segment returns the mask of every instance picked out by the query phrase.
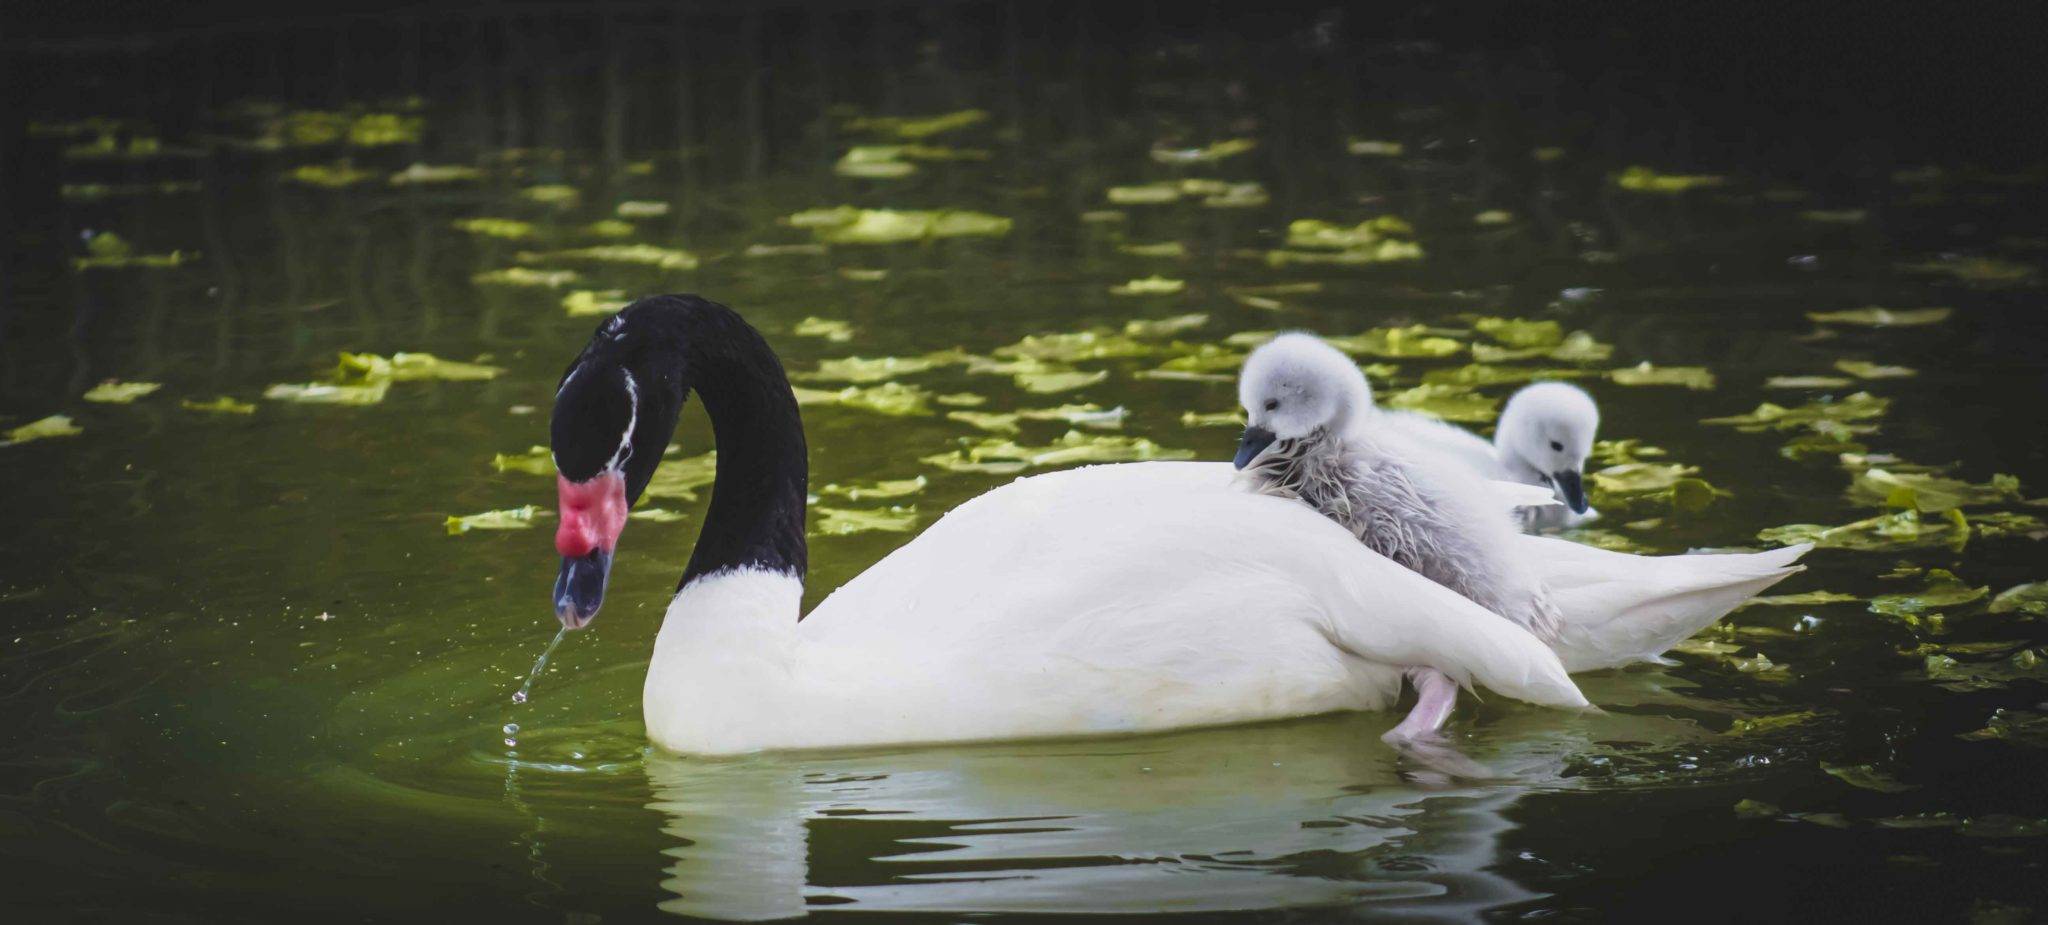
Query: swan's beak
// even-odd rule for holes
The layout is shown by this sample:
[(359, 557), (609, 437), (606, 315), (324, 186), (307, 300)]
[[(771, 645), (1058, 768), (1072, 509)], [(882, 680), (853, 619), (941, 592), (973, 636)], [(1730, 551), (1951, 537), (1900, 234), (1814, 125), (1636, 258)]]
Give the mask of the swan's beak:
[(1552, 474), (1551, 478), (1558, 497), (1576, 514), (1583, 514), (1588, 510), (1589, 506), (1580, 472), (1574, 469), (1560, 471)]
[(612, 557), (610, 553), (602, 550), (595, 550), (581, 557), (564, 557), (559, 576), (554, 588), (554, 607), (559, 621), (568, 629), (581, 629), (594, 618), (602, 604)]
[(1255, 426), (1248, 426), (1245, 430), (1233, 462), (1235, 468), (1240, 470), (1244, 468), (1271, 444), (1276, 440), (1276, 435), (1271, 431)]
[(558, 475), (560, 521), (556, 536), (556, 547), (563, 561), (553, 593), (554, 610), (563, 627), (579, 630), (594, 618), (602, 603), (613, 553), (627, 518), (628, 506), (622, 475), (609, 470), (585, 482), (573, 482)]

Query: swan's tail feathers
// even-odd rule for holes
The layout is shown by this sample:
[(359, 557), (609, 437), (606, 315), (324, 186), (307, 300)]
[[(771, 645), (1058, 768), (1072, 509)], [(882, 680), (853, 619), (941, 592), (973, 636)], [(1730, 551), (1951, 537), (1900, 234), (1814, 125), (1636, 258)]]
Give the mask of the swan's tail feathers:
[(1521, 537), (1562, 615), (1562, 629), (1553, 646), (1568, 671), (1588, 671), (1659, 659), (1666, 650), (1710, 625), (1743, 602), (1804, 567), (1795, 563), (1812, 545), (1802, 544), (1758, 553), (1639, 556), (1601, 550), (1551, 538)]

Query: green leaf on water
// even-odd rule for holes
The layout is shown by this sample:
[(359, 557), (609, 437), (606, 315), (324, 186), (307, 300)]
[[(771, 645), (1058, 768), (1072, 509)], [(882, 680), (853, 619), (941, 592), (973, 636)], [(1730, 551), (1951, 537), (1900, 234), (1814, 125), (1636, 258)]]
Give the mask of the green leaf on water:
[(1927, 574), (1928, 584), (1917, 592), (1880, 595), (1871, 599), (1868, 607), (1871, 612), (1889, 616), (1919, 616), (1935, 610), (1948, 609), (1980, 600), (1989, 594), (1989, 588), (1984, 586), (1972, 588), (1950, 572), (1942, 569), (1932, 569)]
[(379, 176), (371, 171), (359, 169), (346, 162), (332, 164), (312, 164), (302, 165), (282, 174), (283, 179), (300, 184), (328, 189), (338, 189), (370, 182)]
[(1805, 725), (1820, 718), (1820, 714), (1814, 711), (1799, 711), (1788, 713), (1738, 719), (1727, 729), (1727, 734), (1733, 736), (1741, 736), (1773, 732)]
[(1997, 473), (1986, 483), (1973, 483), (1930, 473), (1895, 472), (1873, 467), (1857, 473), (1847, 491), (1848, 499), (1858, 503), (1890, 507), (1912, 507), (1924, 512), (1936, 513), (1959, 507), (2017, 502), (2022, 496), (2021, 485), (2016, 477)]
[(963, 236), (1002, 236), (1010, 233), (1012, 219), (971, 211), (901, 211), (841, 206), (793, 213), (782, 220), (791, 226), (809, 229), (818, 240), (832, 244), (888, 244)]
[(1897, 327), (1931, 325), (1947, 320), (1953, 314), (1953, 308), (1935, 307), (1912, 309), (1893, 309), (1877, 306), (1869, 306), (1856, 309), (1807, 313), (1808, 318), (1816, 323), (1854, 325), (1876, 327)]
[(1241, 412), (1233, 410), (1220, 412), (1200, 413), (1192, 411), (1184, 412), (1179, 420), (1184, 427), (1219, 427), (1242, 428), (1245, 422)]
[(1623, 533), (1598, 528), (1580, 527), (1565, 530), (1558, 534), (1559, 538), (1583, 545), (1615, 552), (1644, 553), (1654, 551), (1651, 547)]
[(2033, 748), (2048, 748), (2048, 714), (2025, 710), (1997, 708), (1988, 719), (1984, 727), (1970, 732), (1959, 734), (1958, 738), (1969, 741), (2002, 741), (2021, 746)]
[(1855, 595), (1823, 590), (1812, 591), (1790, 594), (1753, 597), (1736, 606), (1737, 611), (1753, 607), (1808, 607), (1839, 603), (1857, 602), (1863, 599)]
[(1834, 363), (1835, 368), (1862, 379), (1881, 379), (1906, 378), (1918, 375), (1918, 371), (1909, 367), (1877, 364), (1859, 360), (1839, 360)]
[(1736, 658), (1730, 660), (1730, 664), (1739, 672), (1754, 676), (1761, 680), (1781, 681), (1789, 678), (1789, 665), (1774, 662), (1760, 651), (1751, 658)]
[(846, 321), (808, 316), (796, 324), (792, 331), (795, 336), (819, 337), (835, 343), (850, 341), (855, 333), (854, 327)]
[[(1117, 435), (1092, 435), (1071, 429), (1060, 439), (1044, 446), (1022, 445), (1008, 439), (988, 438), (955, 451), (922, 458), (925, 463), (956, 471), (1016, 471), (1033, 466), (1058, 466), (1088, 463), (1189, 459), (1196, 455), (1191, 451), (1162, 447), (1146, 438)], [(1003, 468), (989, 468), (990, 464)]]
[(603, 245), (546, 252), (522, 252), (517, 256), (521, 262), (580, 261), (642, 265), (667, 270), (693, 270), (699, 266), (699, 258), (683, 250), (639, 243), (635, 244)]
[(1910, 272), (1944, 275), (1976, 287), (1994, 288), (2023, 283), (2030, 283), (2039, 272), (2036, 268), (2028, 264), (1988, 257), (1945, 256), (1933, 260), (1899, 265), (1899, 269)]
[(1664, 174), (1645, 166), (1631, 166), (1614, 177), (1615, 184), (1620, 188), (1631, 192), (1673, 195), (1699, 189), (1724, 186), (1728, 181), (1726, 177), (1715, 175)]
[(1295, 220), (1288, 225), (1286, 243), (1288, 247), (1327, 250), (1348, 250), (1376, 245), (1390, 238), (1409, 238), (1414, 236), (1414, 229), (1409, 223), (1393, 215), (1383, 215), (1352, 226), (1345, 226), (1330, 222), (1312, 219)]
[(1782, 389), (1832, 389), (1848, 387), (1853, 384), (1853, 380), (1845, 377), (1814, 375), (1806, 376), (1772, 376), (1765, 381), (1764, 387)]
[(654, 523), (669, 523), (683, 521), (688, 516), (681, 512), (661, 508), (648, 507), (632, 510), (628, 515), (633, 520)]
[(1587, 475), (1594, 488), (1614, 494), (1636, 494), (1669, 489), (1682, 479), (1699, 471), (1696, 467), (1673, 463), (1631, 462), (1607, 467)]
[(950, 420), (959, 421), (988, 432), (1014, 434), (1020, 432), (1019, 415), (1015, 413), (999, 413), (964, 411), (950, 411), (945, 416)]
[(2032, 616), (2048, 616), (2048, 582), (2033, 582), (2015, 586), (1999, 593), (1991, 602), (1987, 610), (1992, 613), (2020, 613)]
[(1564, 333), (1558, 322), (1550, 320), (1532, 320), (1516, 318), (1482, 317), (1475, 321), (1473, 327), (1475, 331), (1488, 336), (1506, 346), (1520, 348), (1551, 348), (1563, 343)]
[(1349, 354), (1392, 358), (1443, 357), (1458, 353), (1465, 345), (1453, 338), (1442, 336), (1426, 326), (1418, 324), (1413, 326), (1376, 328), (1358, 335), (1326, 338), (1328, 343)]
[(208, 401), (201, 402), (189, 399), (181, 399), (180, 406), (184, 410), (207, 413), (220, 414), (251, 415), (256, 411), (256, 404), (238, 401), (228, 396), (220, 396)]
[(1256, 182), (1230, 183), (1221, 189), (1205, 194), (1201, 203), (1202, 207), (1215, 209), (1234, 208), (1254, 208), (1266, 205), (1270, 202), (1270, 195), (1262, 184)]
[(1823, 422), (1851, 425), (1848, 434), (1874, 430), (1874, 426), (1854, 423), (1882, 417), (1888, 411), (1890, 399), (1873, 396), (1866, 392), (1858, 392), (1838, 400), (1820, 400), (1789, 408), (1766, 401), (1749, 414), (1703, 419), (1701, 423), (1733, 426), (1742, 431), (1789, 430), (1804, 427), (1811, 428)]
[(508, 240), (522, 240), (536, 236), (536, 226), (529, 222), (514, 219), (491, 217), (476, 217), (451, 221), (451, 227), (471, 234)]
[(572, 270), (538, 270), (522, 267), (511, 267), (503, 269), (477, 273), (472, 276), (473, 282), (484, 285), (499, 285), (536, 288), (558, 288), (580, 280), (580, 275)]
[(1587, 332), (1573, 331), (1554, 347), (1507, 347), (1476, 343), (1472, 346), (1473, 359), (1486, 363), (1496, 363), (1538, 358), (1546, 358), (1563, 362), (1593, 363), (1609, 359), (1613, 351), (1612, 345), (1600, 342)]
[(830, 483), (818, 489), (819, 494), (846, 498), (853, 501), (872, 500), (884, 500), (905, 497), (923, 491), (929, 482), (925, 476), (920, 475), (910, 479), (882, 480), (846, 485)]
[(514, 455), (502, 454), (493, 454), (492, 465), (494, 470), (501, 473), (509, 471), (544, 476), (551, 476), (557, 473), (550, 448), (534, 444), (524, 453)]
[(1184, 280), (1161, 277), (1157, 275), (1145, 278), (1134, 278), (1126, 283), (1108, 287), (1111, 294), (1121, 296), (1149, 296), (1178, 294), (1184, 290), (1186, 285)]
[(433, 185), (475, 181), (482, 179), (484, 173), (476, 168), (464, 165), (430, 165), (416, 161), (403, 170), (391, 174), (387, 180), (388, 184), (394, 186)]
[(1422, 383), (1474, 387), (1580, 377), (1586, 374), (1578, 369), (1523, 367), (1474, 363), (1456, 367), (1430, 369), (1423, 372)]
[(1657, 367), (1645, 360), (1636, 366), (1612, 370), (1608, 377), (1618, 384), (1626, 386), (1641, 386), (1664, 385), (1681, 386), (1694, 390), (1710, 390), (1716, 387), (1716, 376), (1706, 367)]
[(1128, 321), (1123, 328), (1123, 334), (1130, 337), (1147, 338), (1164, 337), (1201, 327), (1208, 323), (1209, 315), (1205, 313), (1190, 313), (1157, 319)]
[(1590, 459), (1595, 462), (1607, 466), (1638, 462), (1667, 456), (1668, 452), (1661, 448), (1644, 444), (1639, 439), (1630, 438), (1617, 440), (1596, 440), (1590, 454)]
[(1474, 223), (1483, 226), (1499, 226), (1511, 224), (1517, 219), (1513, 213), (1503, 210), (1488, 210), (1474, 214)]
[(1288, 307), (1279, 297), (1314, 294), (1324, 291), (1324, 285), (1318, 281), (1256, 286), (1229, 286), (1224, 290), (1233, 300), (1247, 307), (1269, 311), (1279, 311)]
[(1181, 241), (1167, 241), (1158, 243), (1142, 244), (1121, 244), (1117, 246), (1120, 252), (1134, 256), (1169, 259), (1185, 259), (1188, 255), (1188, 250)]
[(615, 214), (621, 218), (652, 218), (666, 216), (670, 210), (670, 206), (667, 202), (630, 200), (620, 202), (615, 209)]
[(387, 358), (376, 354), (341, 352), (336, 374), (339, 381), (477, 381), (493, 379), (506, 372), (502, 367), (442, 359), (428, 353), (397, 352)]
[(928, 404), (932, 394), (921, 387), (894, 382), (886, 382), (871, 387), (851, 386), (835, 391), (796, 387), (794, 391), (799, 405), (836, 405), (896, 417), (918, 416), (930, 414), (932, 410)]
[(1425, 253), (1420, 243), (1389, 239), (1376, 244), (1337, 251), (1290, 249), (1276, 249), (1265, 252), (1266, 263), (1277, 268), (1293, 265), (1332, 265), (1349, 266), (1418, 260), (1424, 259)]
[(1110, 187), (1105, 192), (1106, 199), (1112, 203), (1122, 205), (1151, 205), (1172, 203), (1178, 201), (1183, 195), (1180, 185), (1174, 182), (1158, 182), (1140, 185)]
[(940, 394), (934, 399), (938, 404), (953, 407), (976, 407), (986, 404), (987, 398), (978, 394), (966, 392)]
[(270, 400), (299, 402), (304, 403), (361, 406), (379, 403), (386, 397), (392, 380), (386, 378), (355, 385), (322, 382), (298, 384), (288, 383), (273, 384), (264, 391), (263, 397)]
[(844, 126), (847, 131), (867, 131), (896, 136), (900, 138), (915, 140), (960, 130), (982, 123), (990, 118), (989, 113), (978, 109), (969, 109), (928, 116), (882, 116), (856, 117), (847, 121)]
[(1734, 813), (1738, 819), (1753, 820), (1775, 820), (1781, 816), (1782, 812), (1778, 806), (1769, 803), (1751, 799), (1744, 799), (1737, 802), (1734, 807)]
[(821, 381), (863, 383), (877, 382), (928, 371), (940, 365), (939, 361), (931, 357), (916, 356), (912, 357), (882, 357), (876, 358), (848, 357), (821, 361), (817, 370), (798, 374), (792, 377), (800, 381)]
[(670, 498), (693, 502), (697, 497), (697, 489), (712, 485), (716, 478), (716, 450), (694, 456), (664, 460), (653, 476), (643, 493), (644, 498)]
[(867, 532), (908, 532), (919, 522), (916, 506), (895, 506), (884, 509), (855, 510), (816, 506), (811, 509), (816, 518), (812, 531), (815, 535), (841, 536)]
[(158, 391), (163, 386), (159, 383), (145, 382), (125, 382), (117, 380), (106, 380), (89, 390), (82, 396), (84, 400), (99, 403), (127, 404)]
[(1927, 656), (1924, 663), (1925, 677), (1946, 689), (1956, 692), (1964, 692), (2000, 689), (2017, 680), (2039, 681), (2048, 678), (2048, 658), (2044, 658), (2042, 649), (2022, 649), (2007, 658), (1982, 661), (1963, 662), (1946, 655), (1936, 654)]
[(569, 316), (575, 317), (614, 314), (629, 304), (622, 290), (575, 290), (562, 299), (561, 305)]
[(1346, 143), (1346, 151), (1354, 156), (1393, 157), (1400, 157), (1405, 151), (1403, 143), (1391, 141), (1353, 138)]
[(464, 516), (448, 516), (445, 521), (447, 535), (458, 535), (474, 530), (504, 530), (529, 528), (534, 518), (541, 513), (534, 505), (526, 505), (518, 508), (490, 511)]
[(1972, 526), (1958, 511), (1950, 510), (1943, 518), (1923, 520), (1917, 511), (1909, 509), (1837, 526), (1795, 524), (1765, 529), (1758, 533), (1758, 540), (1775, 545), (1787, 545), (1804, 542), (1814, 543), (1817, 547), (1859, 550), (1877, 550), (1948, 546), (1959, 548), (1970, 537)]
[(75, 436), (84, 432), (69, 417), (64, 415), (53, 415), (14, 427), (4, 432), (6, 439), (0, 446), (20, 444), (36, 440)]
[(1892, 776), (1876, 769), (1872, 764), (1848, 765), (1836, 765), (1821, 761), (1820, 767), (1828, 774), (1850, 785), (1861, 789), (1887, 793), (1899, 793), (1918, 789), (1918, 785), (1904, 783)]
[(1481, 423), (1493, 420), (1498, 416), (1499, 399), (1478, 393), (1464, 387), (1438, 384), (1426, 384), (1383, 396), (1383, 407), (1418, 412), (1447, 421), (1467, 423)]
[(1124, 407), (1118, 406), (1106, 409), (1092, 402), (1079, 404), (1066, 404), (1049, 408), (1025, 409), (1016, 413), (1024, 420), (1055, 421), (1093, 429), (1107, 430), (1120, 428), (1130, 412)]
[(1035, 394), (1048, 394), (1074, 390), (1103, 382), (1108, 376), (1108, 370), (1102, 370), (1091, 373), (1079, 371), (1057, 371), (1021, 372), (1014, 374), (1013, 379), (1020, 388)]
[(575, 187), (563, 184), (541, 184), (527, 187), (520, 192), (521, 197), (531, 202), (563, 208), (575, 205), (580, 199), (580, 191)]
[(1153, 160), (1161, 164), (1180, 165), (1203, 163), (1212, 163), (1240, 155), (1256, 149), (1258, 143), (1252, 139), (1239, 138), (1220, 141), (1202, 147), (1177, 149), (1154, 146), (1150, 153)]

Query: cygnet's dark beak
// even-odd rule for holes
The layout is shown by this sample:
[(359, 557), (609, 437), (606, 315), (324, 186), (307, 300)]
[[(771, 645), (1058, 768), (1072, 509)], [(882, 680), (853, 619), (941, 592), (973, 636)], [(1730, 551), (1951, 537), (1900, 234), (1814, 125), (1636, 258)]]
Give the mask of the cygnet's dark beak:
[(1240, 470), (1244, 468), (1271, 444), (1276, 440), (1276, 435), (1271, 431), (1255, 426), (1248, 426), (1244, 432), (1233, 462), (1235, 468)]
[(1589, 506), (1580, 471), (1575, 470), (1564, 470), (1552, 474), (1551, 479), (1558, 497), (1576, 514), (1584, 514)]
[(594, 618), (602, 604), (612, 558), (610, 553), (601, 549), (593, 549), (589, 554), (578, 557), (563, 557), (561, 570), (554, 588), (553, 599), (558, 620), (568, 629), (580, 629)]

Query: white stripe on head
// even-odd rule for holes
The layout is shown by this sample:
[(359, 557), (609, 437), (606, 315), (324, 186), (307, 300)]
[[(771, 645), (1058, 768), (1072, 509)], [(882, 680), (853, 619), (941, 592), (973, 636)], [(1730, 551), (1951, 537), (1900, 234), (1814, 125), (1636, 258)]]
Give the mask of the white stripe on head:
[(638, 397), (637, 384), (629, 371), (621, 368), (621, 373), (624, 379), (629, 405), (629, 421), (621, 437), (618, 449), (606, 467), (606, 471), (616, 471), (630, 458), (632, 448), (631, 441), (637, 426), (638, 406)]

